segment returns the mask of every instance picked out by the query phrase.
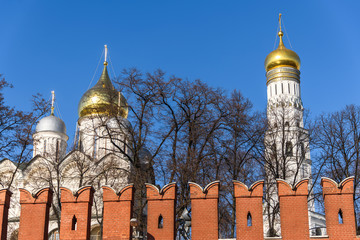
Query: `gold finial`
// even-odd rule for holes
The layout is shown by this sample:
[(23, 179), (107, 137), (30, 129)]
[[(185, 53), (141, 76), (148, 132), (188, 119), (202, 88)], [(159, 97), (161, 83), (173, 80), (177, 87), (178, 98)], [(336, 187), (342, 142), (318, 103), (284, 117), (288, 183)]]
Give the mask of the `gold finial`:
[(280, 33), (281, 31), (281, 18), (282, 14), (280, 12), (279, 15), (279, 21)]
[(105, 49), (105, 54), (104, 63), (105, 67), (108, 63), (107, 62), (107, 58), (108, 52), (107, 45), (104, 45)]
[(51, 115), (54, 115), (54, 106), (55, 96), (55, 92), (53, 91), (51, 91), (52, 96), (51, 111)]
[(283, 14), (279, 13), (279, 21), (278, 19), (279, 23), (279, 30), (278, 34), (279, 38), (279, 44), (278, 48), (280, 48), (284, 47), (283, 41), (282, 36), (283, 38), (283, 34), (281, 24), (281, 19), (282, 15)]
[(287, 49), (284, 45), (282, 37), (284, 36), (282, 29), (282, 22), (281, 20), (282, 14), (279, 14), (279, 30), (278, 34), (279, 38), (279, 47), (267, 55), (264, 65), (267, 72), (275, 68), (280, 67), (285, 67), (283, 66), (295, 68), (300, 71), (300, 66), (301, 64), (299, 56), (293, 51), (289, 49)]

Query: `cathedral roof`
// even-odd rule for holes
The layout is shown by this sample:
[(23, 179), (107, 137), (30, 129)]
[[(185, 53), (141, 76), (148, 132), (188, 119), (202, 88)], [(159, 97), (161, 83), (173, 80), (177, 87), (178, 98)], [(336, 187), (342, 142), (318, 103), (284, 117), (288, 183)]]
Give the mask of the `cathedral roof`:
[(66, 127), (64, 122), (59, 118), (53, 115), (51, 115), (41, 119), (37, 125), (35, 131), (36, 133), (41, 132), (49, 131), (51, 132), (55, 132), (59, 133), (66, 134)]
[(51, 110), (51, 114), (48, 116), (41, 119), (38, 123), (35, 129), (35, 133), (42, 132), (52, 132), (61, 133), (66, 135), (66, 127), (64, 122), (59, 118), (54, 115), (54, 107), (55, 97), (55, 93), (56, 92), (52, 91), (52, 97)]

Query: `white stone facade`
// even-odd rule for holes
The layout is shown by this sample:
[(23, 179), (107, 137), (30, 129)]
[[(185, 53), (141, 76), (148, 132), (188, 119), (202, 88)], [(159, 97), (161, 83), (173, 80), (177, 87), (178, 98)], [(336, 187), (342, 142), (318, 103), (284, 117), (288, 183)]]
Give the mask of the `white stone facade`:
[[(265, 152), (266, 163), (265, 165), (267, 178), (268, 198), (267, 202), (275, 206), (278, 202), (277, 190), (275, 182), (277, 178), (285, 179), (289, 184), (293, 185), (302, 179), (309, 178), (309, 217), (310, 229), (314, 229), (317, 227), (323, 228), (326, 226), (324, 216), (315, 212), (313, 196), (311, 189), (311, 160), (308, 130), (304, 129), (303, 108), (301, 97), (300, 78), (300, 71), (293, 67), (287, 66), (280, 66), (267, 72), (267, 108), (268, 128), (265, 138)], [(264, 231), (266, 237), (269, 230), (267, 208), (265, 203), (264, 212)], [(279, 216), (276, 216), (274, 227), (279, 236), (281, 233)], [(274, 176), (277, 172), (279, 176)], [(311, 231), (311, 235), (315, 231)], [(274, 170), (275, 166), (278, 169)]]
[[(47, 129), (35, 132), (33, 136), (34, 142), (33, 153), (33, 157), (30, 162), (20, 164), (18, 167), (16, 163), (6, 159), (0, 162), (0, 184), (4, 187), (11, 185), (12, 194), (9, 216), (8, 239), (17, 240), (16, 233), (19, 226), (20, 208), (19, 197), (20, 199), (19, 188), (24, 188), (34, 193), (45, 187), (50, 187), (54, 190), (53, 201), (53, 205), (50, 212), (50, 218), (49, 231), (51, 236), (50, 239), (57, 239), (58, 223), (60, 212), (59, 200), (60, 194), (59, 187), (66, 187), (73, 191), (77, 190), (82, 186), (91, 185), (96, 189), (92, 213), (92, 239), (98, 239), (99, 229), (99, 221), (101, 221), (102, 207), (102, 195), (101, 186), (106, 185), (113, 187), (116, 190), (120, 190), (124, 186), (129, 183), (129, 178), (132, 171), (131, 154), (129, 147), (131, 143), (131, 138), (129, 132), (131, 126), (128, 120), (118, 117), (99, 116), (95, 117), (83, 117), (78, 120), (77, 135), (76, 139), (77, 145), (66, 154), (68, 136), (63, 132), (50, 131)], [(16, 173), (13, 178), (14, 171)]]

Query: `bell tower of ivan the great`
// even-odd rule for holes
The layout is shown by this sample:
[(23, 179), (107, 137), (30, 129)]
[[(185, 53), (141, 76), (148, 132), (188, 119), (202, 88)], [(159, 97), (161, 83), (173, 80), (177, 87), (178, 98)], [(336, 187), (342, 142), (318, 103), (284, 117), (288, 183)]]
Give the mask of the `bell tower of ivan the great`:
[[(279, 33), (278, 31), (279, 43), (277, 49), (268, 54), (265, 60), (266, 79), (267, 91), (267, 112), (268, 126), (264, 140), (265, 148), (266, 196), (264, 207), (264, 231), (266, 236), (280, 236), (280, 228), (278, 192), (276, 185), (276, 179), (283, 179), (292, 186), (302, 179), (308, 178), (311, 186), (311, 162), (308, 130), (304, 128), (304, 109), (301, 97), (300, 78), (300, 68), (301, 64), (300, 59), (297, 53), (285, 47), (283, 40), (284, 34), (282, 30), (281, 13), (279, 16)], [(310, 227), (314, 231), (321, 229), (325, 229), (325, 219), (323, 215), (315, 213), (313, 194), (309, 186), (308, 206)]]

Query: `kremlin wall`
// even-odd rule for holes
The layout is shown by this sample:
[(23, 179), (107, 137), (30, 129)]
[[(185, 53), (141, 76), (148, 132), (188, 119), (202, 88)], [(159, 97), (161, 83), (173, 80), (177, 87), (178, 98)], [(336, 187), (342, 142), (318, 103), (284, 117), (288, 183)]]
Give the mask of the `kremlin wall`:
[[(258, 181), (249, 187), (238, 181), (234, 181), (234, 194), (236, 201), (236, 239), (243, 240), (275, 239), (292, 240), (320, 239), (341, 240), (357, 239), (356, 233), (353, 198), (354, 192), (354, 179), (350, 177), (345, 179), (339, 184), (328, 178), (322, 178), (321, 183), (324, 201), (327, 232), (327, 236), (310, 236), (307, 199), (309, 179), (303, 179), (293, 186), (282, 180), (277, 180), (278, 194), (280, 203), (281, 237), (264, 238), (263, 227), (263, 191), (264, 181)], [(147, 228), (147, 240), (171, 240), (176, 238), (176, 216), (175, 211), (177, 195), (177, 183), (170, 183), (159, 189), (151, 184), (146, 184), (148, 205)], [(79, 189), (75, 193), (66, 188), (61, 188), (61, 205), (62, 203), (60, 234), (60, 240), (81, 240), (90, 239), (91, 210), (94, 196), (94, 187), (86, 186)], [(195, 183), (189, 183), (192, 214), (191, 224), (192, 228), (191, 232), (192, 240), (218, 240), (218, 206), (220, 182), (216, 181), (209, 184), (204, 188)], [(103, 240), (130, 240), (132, 229), (130, 223), (133, 201), (133, 184), (124, 187), (120, 192), (116, 192), (110, 187), (102, 186), (104, 207), (103, 224)], [(48, 240), (49, 212), (52, 200), (52, 190), (47, 187), (35, 193), (31, 193), (24, 189), (20, 189), (20, 202), (21, 206), (20, 223), (18, 240)], [(0, 232), (1, 240), (7, 239), (8, 212), (12, 193), (4, 188), (0, 193)]]

